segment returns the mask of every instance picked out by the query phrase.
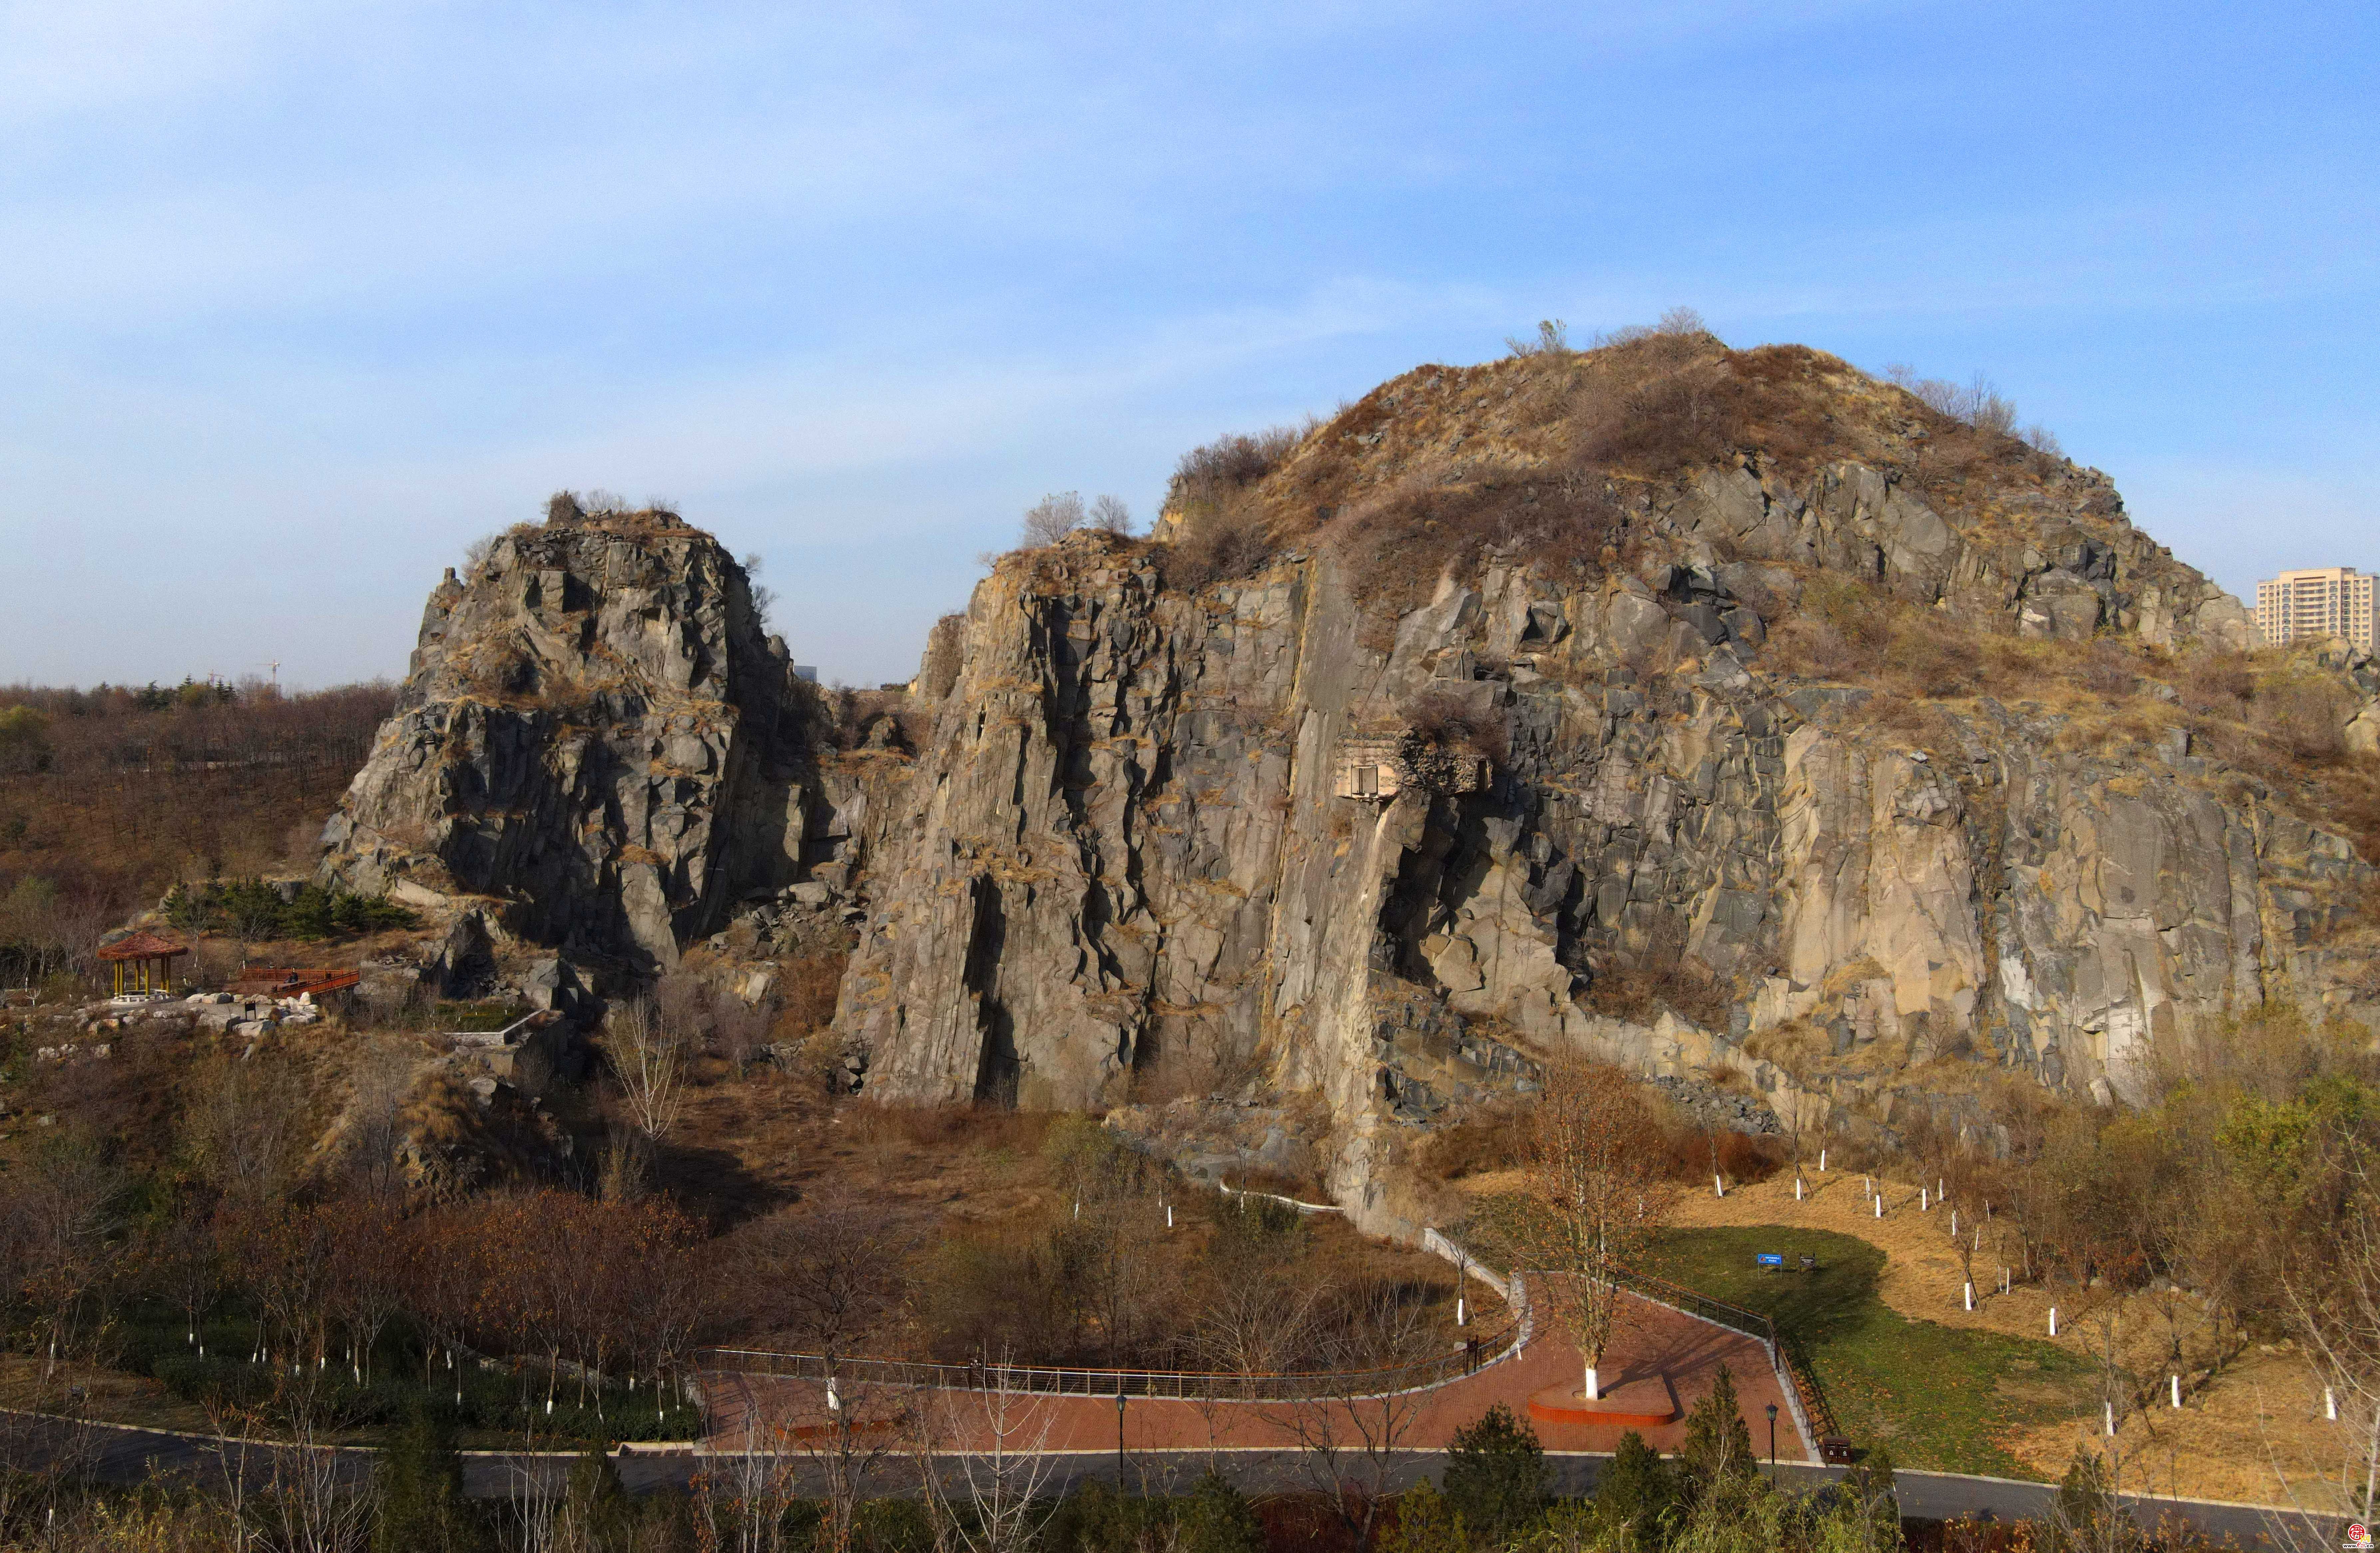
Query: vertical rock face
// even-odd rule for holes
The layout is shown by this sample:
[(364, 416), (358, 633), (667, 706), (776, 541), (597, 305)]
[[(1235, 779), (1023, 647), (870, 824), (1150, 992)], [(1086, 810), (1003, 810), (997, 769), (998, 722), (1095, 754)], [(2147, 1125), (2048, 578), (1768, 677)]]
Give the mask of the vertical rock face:
[[(1885, 471), (1839, 461), (1797, 486), (1742, 461), (1646, 495), (1635, 516), (1641, 566), (1557, 567), (1519, 553), (1446, 572), (1430, 601), (1387, 621), (1352, 594), (1344, 543), (1289, 550), (1256, 576), (1196, 591), (1164, 585), (1168, 548), (1090, 534), (1005, 559), (978, 589), (905, 790), (875, 805), (866, 925), (844, 985), (837, 1025), (865, 1055), (868, 1092), (892, 1100), (1108, 1108), (1153, 1070), (1231, 1093), (1248, 1081), (1318, 1099), (1332, 1122), (1333, 1188), (1383, 1228), (1396, 1218), (1379, 1189), (1382, 1147), (1452, 1103), (1528, 1087), (1538, 1060), (1576, 1050), (1682, 1076), (1723, 1064), (1884, 1125), (2003, 1071), (2064, 1088), (2119, 1091), (2150, 1039), (2272, 1000), (2372, 1019), (2374, 945), (2358, 913), (2375, 879), (2345, 834), (2292, 811), (2285, 795), (2192, 752), (2186, 727), (2133, 733), (2012, 693), (1945, 697), (1918, 723), (1872, 686), (1773, 673), (1760, 647), (1817, 582), (1840, 576), (1968, 627), (2051, 644), (2106, 633), (2190, 652), (2245, 645), (2239, 604), (2128, 526), (2105, 480), (2070, 471), (2021, 499), (1952, 519)], [(1789, 1074), (1755, 1055), (1780, 1026), (1815, 1037), (1820, 1055)], [(2350, 716), (2372, 716), (2380, 671), (2364, 660), (2340, 665)], [(1412, 756), (1360, 797), (1341, 768), (1398, 747)], [(1460, 744), (1492, 759), (1485, 785), (1456, 779), (1469, 760), (1433, 759)], [(2169, 708), (2173, 691), (2145, 681), (2118, 702)]]
[[(1260, 562), (1202, 542), (1179, 506), (1151, 542), (1091, 532), (1002, 559), (960, 621), (939, 627), (914, 690), (829, 731), (717, 543), (663, 513), (623, 514), (516, 530), (432, 596), (401, 702), (324, 836), (323, 873), (352, 889), (465, 899), (491, 926), (633, 974), (666, 969), (697, 936), (731, 961), (822, 953), (856, 928), (834, 1021), (870, 1098), (1106, 1110), (1162, 1091), (1248, 1102), (1271, 1161), (1304, 1115), (1339, 1198), (1375, 1228), (1399, 1227), (1392, 1162), (1409, 1131), (1469, 1102), (1527, 1090), (1548, 1058), (1593, 1053), (1691, 1089), (1717, 1073), (1746, 1074), (1761, 1104), (1890, 1130), (1914, 1111), (1982, 1122), (1981, 1086), (1999, 1075), (2115, 1098), (2156, 1041), (2273, 1001), (2373, 1023), (2380, 991), (2372, 844), (2380, 833), (2380, 663), (2345, 649), (2248, 663), (2240, 606), (2130, 525), (2105, 477), (1919, 416), (1916, 402), (1810, 352), (1725, 353), (1713, 343), (1644, 346), (1676, 394), (1621, 394), (1585, 357), (1408, 373), (1310, 435), (1228, 509), (1261, 529)], [(1610, 404), (1737, 415), (1733, 447), (1609, 431)], [(2207, 689), (2268, 675), (2274, 715)], [(2257, 740), (2287, 734), (2298, 753), (2265, 761)], [(766, 989), (768, 966), (742, 965), (734, 985)]]
[(646, 973), (675, 965), (681, 944), (715, 926), (739, 896), (789, 886), (799, 875), (807, 786), (804, 702), (781, 640), (764, 638), (743, 569), (710, 538), (665, 513), (642, 512), (516, 528), (498, 540), (484, 561), (433, 590), (397, 708), (325, 831), (322, 874), (357, 890), (493, 898), (508, 930), (588, 959)]

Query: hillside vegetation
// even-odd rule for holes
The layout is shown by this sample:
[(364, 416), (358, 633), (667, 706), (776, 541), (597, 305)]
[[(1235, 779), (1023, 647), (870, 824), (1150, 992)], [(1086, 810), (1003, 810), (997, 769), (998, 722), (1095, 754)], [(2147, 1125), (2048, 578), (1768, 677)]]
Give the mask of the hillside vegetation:
[(364, 759), (395, 694), (385, 681), (290, 694), (256, 681), (237, 686), (187, 681), (176, 687), (58, 689), (20, 685), (0, 688), (0, 977), (13, 984), (63, 968), (80, 968), (100, 933), (181, 882), (231, 880), (311, 865), (312, 843), (335, 800)]

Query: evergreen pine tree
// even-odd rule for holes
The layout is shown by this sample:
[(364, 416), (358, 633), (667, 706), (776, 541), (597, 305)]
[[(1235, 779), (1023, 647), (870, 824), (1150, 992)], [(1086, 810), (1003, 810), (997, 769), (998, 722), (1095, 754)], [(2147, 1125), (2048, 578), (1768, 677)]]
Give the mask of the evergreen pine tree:
[(1711, 1390), (1696, 1403), (1688, 1417), (1685, 1439), (1679, 1454), (1683, 1483), (1690, 1496), (1698, 1499), (1753, 1478), (1757, 1471), (1749, 1426), (1744, 1422), (1730, 1372), (1724, 1365), (1719, 1366)]
[(1541, 1514), (1546, 1503), (1548, 1471), (1541, 1444), (1533, 1428), (1520, 1422), (1504, 1403), (1492, 1405), (1476, 1422), (1456, 1431), (1444, 1474), (1444, 1494), (1450, 1505), (1474, 1535), (1499, 1547), (1507, 1545)]
[(373, 1528), (374, 1553), (462, 1553), (475, 1543), (463, 1498), (461, 1462), (442, 1418), (431, 1411), (425, 1399), (416, 1397), (405, 1425), (378, 1463), (380, 1508)]
[(1378, 1543), (1382, 1553), (1466, 1553), (1471, 1545), (1471, 1529), (1447, 1498), (1426, 1481), (1396, 1498), (1394, 1523)]
[(1211, 1466), (1195, 1487), (1179, 1517), (1180, 1553), (1263, 1553), (1266, 1544), (1263, 1526), (1252, 1504), (1237, 1487)]
[(1645, 1546), (1655, 1542), (1676, 1508), (1680, 1491), (1671, 1471), (1637, 1431), (1631, 1429), (1622, 1436), (1612, 1461), (1603, 1473), (1592, 1501), (1596, 1523), (1615, 1533), (1622, 1527), (1633, 1528), (1635, 1538)]
[(573, 1462), (565, 1489), (559, 1530), (565, 1546), (600, 1549), (613, 1545), (632, 1519), (632, 1508), (613, 1462), (598, 1448), (590, 1446)]
[(1863, 1518), (1869, 1529), (1873, 1547), (1895, 1547), (1900, 1542), (1900, 1518), (1892, 1461), (1888, 1450), (1880, 1444), (1866, 1449), (1840, 1481), (1838, 1491), (1846, 1506)]

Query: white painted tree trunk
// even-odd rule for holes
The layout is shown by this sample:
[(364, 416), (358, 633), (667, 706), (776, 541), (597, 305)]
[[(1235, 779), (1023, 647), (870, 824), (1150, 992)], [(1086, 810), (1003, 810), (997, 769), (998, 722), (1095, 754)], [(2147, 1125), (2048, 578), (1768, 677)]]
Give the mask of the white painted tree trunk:
[(1596, 1367), (1592, 1363), (1584, 1366), (1583, 1397), (1588, 1401), (1598, 1400), (1600, 1395), (1598, 1375)]

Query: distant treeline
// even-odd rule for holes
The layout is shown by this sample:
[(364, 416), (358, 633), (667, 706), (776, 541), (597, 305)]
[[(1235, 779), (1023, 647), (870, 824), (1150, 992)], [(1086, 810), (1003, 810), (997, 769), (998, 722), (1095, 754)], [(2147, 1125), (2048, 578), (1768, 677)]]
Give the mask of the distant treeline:
[(380, 681), (291, 694), (259, 680), (238, 685), (185, 680), (177, 687), (99, 686), (89, 690), (18, 686), (0, 687), (0, 775), (200, 766), (334, 763), (359, 766), (378, 725), (395, 705), (395, 686)]
[(66, 972), (84, 975), (98, 935), (181, 883), (308, 871), (313, 864), (313, 840), (395, 704), (395, 687), (386, 680), (293, 694), (254, 678), (237, 685), (187, 679), (174, 686), (0, 687), (0, 969), (15, 981)]

